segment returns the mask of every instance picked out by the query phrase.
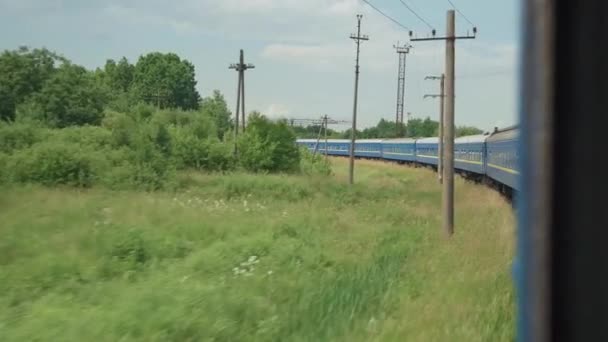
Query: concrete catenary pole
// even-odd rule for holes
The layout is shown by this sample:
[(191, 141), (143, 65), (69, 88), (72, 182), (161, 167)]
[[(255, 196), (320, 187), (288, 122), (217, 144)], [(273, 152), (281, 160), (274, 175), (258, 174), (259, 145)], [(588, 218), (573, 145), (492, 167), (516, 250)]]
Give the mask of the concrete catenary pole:
[(240, 51), (241, 79), (241, 95), (242, 99), (241, 104), (241, 113), (242, 121), (241, 119), (242, 125), (242, 132), (245, 132), (245, 128), (246, 124), (245, 122), (246, 118), (245, 105), (245, 72), (244, 51), (242, 50)]
[(453, 235), (454, 231), (454, 119), (455, 105), (454, 101), (455, 91), (455, 11), (450, 9), (447, 14), (446, 49), (445, 97), (444, 137), (445, 141), (444, 148), (444, 154), (445, 158), (444, 162), (443, 191), (442, 205), (443, 209), (443, 229), (445, 234), (449, 237)]
[(325, 144), (325, 158), (327, 162), (328, 156), (328, 117), (326, 114), (324, 117), (324, 126)]
[(360, 48), (360, 44), (362, 40), (369, 40), (368, 36), (361, 36), (361, 22), (363, 15), (357, 15), (358, 24), (357, 35), (351, 35), (351, 39), (355, 40), (357, 48), (356, 51), (355, 84), (354, 94), (353, 117), (352, 121), (351, 140), (350, 152), (349, 169), (349, 184), (352, 185), (354, 184), (354, 161), (355, 151), (356, 131), (356, 127), (358, 96), (358, 88), (360, 69), (359, 64)]
[(444, 115), (445, 95), (445, 74), (442, 73), (440, 83), (440, 112), (439, 135), (439, 153), (438, 168), (439, 182), (443, 184), (443, 176), (444, 154), (444, 146), (445, 142), (444, 135), (444, 126), (445, 122), (444, 118), (445, 114)]

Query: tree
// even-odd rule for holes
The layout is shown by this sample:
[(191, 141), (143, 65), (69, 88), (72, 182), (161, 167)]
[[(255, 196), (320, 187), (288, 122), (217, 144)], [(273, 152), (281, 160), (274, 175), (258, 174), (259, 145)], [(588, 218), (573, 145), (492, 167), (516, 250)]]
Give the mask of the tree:
[(170, 53), (166, 54), (155, 52), (140, 57), (134, 69), (133, 84), (134, 90), (139, 98), (151, 104), (156, 104), (160, 107), (166, 108), (197, 109), (200, 101), (200, 95), (196, 89), (195, 70), (194, 66), (187, 60), (181, 60), (176, 54)]
[(106, 82), (110, 88), (116, 91), (125, 92), (129, 91), (133, 82), (134, 74), (135, 67), (124, 57), (117, 63), (111, 59), (107, 61), (104, 69), (106, 76)]
[(248, 123), (246, 132), (239, 137), (238, 145), (239, 147), (239, 160), (242, 166), (251, 171), (288, 172), (297, 170), (299, 167), (300, 156), (298, 147), (295, 143), (296, 139), (295, 135), (288, 125), (286, 120), (282, 120), (278, 122), (273, 122), (257, 112), (253, 112), (248, 118)]
[(9, 121), (13, 121), (15, 118), (16, 105), (15, 104), (15, 99), (13, 95), (10, 90), (5, 85), (0, 83), (0, 120)]
[(83, 67), (65, 63), (53, 73), (53, 74), (44, 84), (40, 92), (33, 95), (30, 101), (35, 105), (35, 107), (40, 109), (40, 113), (33, 113), (35, 119), (46, 122), (50, 126), (59, 128), (76, 125), (97, 125), (101, 123), (103, 108), (106, 100), (103, 92), (99, 89), (94, 81), (92, 74)]
[(409, 120), (407, 127), (408, 136), (415, 138), (426, 137), (430, 137), (437, 136), (438, 134), (439, 123), (427, 117), (427, 118), (423, 120), (418, 118), (413, 119)]
[(16, 107), (35, 93), (41, 90), (46, 81), (53, 75), (56, 69), (56, 64), (61, 63), (67, 63), (66, 59), (46, 49), (38, 49), (30, 50), (26, 47), (22, 47), (13, 51), (4, 51), (0, 56), (0, 98), (2, 103), (0, 105), (0, 119), (9, 120), (13, 120), (15, 116)]
[(458, 126), (455, 131), (456, 137), (467, 136), (474, 135), (483, 134), (483, 131), (481, 129), (471, 126)]
[(214, 90), (212, 97), (207, 97), (202, 100), (200, 106), (200, 110), (205, 114), (213, 118), (215, 122), (217, 129), (218, 134), (218, 138), (223, 139), (226, 132), (230, 130), (232, 123), (231, 118), (232, 114), (228, 108), (227, 104), (224, 97), (219, 90)]

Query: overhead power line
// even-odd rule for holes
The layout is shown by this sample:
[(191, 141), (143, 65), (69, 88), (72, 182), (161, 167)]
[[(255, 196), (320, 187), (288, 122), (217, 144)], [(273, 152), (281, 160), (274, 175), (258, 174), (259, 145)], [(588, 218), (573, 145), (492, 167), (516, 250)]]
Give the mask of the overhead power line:
[(463, 17), (471, 26), (476, 26), (457, 8), (451, 0), (447, 0), (457, 13)]
[(434, 27), (431, 25), (425, 20), (415, 11), (405, 2), (403, 0), (399, 0), (403, 5), (421, 21), (427, 25), (431, 30), (434, 30)]
[(366, 0), (361, 0), (364, 2), (376, 11), (391, 21), (404, 29), (409, 31), (410, 29), (398, 21), (386, 14), (382, 11)]

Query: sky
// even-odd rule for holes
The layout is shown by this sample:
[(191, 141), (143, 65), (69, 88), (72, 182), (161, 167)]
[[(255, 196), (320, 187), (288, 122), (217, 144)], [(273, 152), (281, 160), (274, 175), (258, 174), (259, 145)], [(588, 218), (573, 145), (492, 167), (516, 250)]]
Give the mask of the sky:
[[(20, 46), (45, 47), (60, 53), (74, 62), (91, 69), (103, 66), (108, 58), (118, 59), (125, 55), (132, 63), (143, 54), (155, 51), (174, 52), (195, 64), (199, 91), (202, 96), (209, 96), (215, 88), (224, 94), (232, 111), (236, 105), (237, 73), (227, 67), (238, 60), (239, 49), (244, 49), (246, 62), (256, 66), (246, 74), (247, 111), (258, 110), (272, 118), (317, 118), (326, 114), (337, 120), (352, 120), (356, 44), (348, 37), (356, 31), (356, 14), (363, 14), (362, 32), (371, 38), (361, 46), (358, 128), (373, 126), (381, 119), (394, 120), (396, 107), (398, 56), (393, 47), (398, 42), (409, 42), (409, 32), (385, 18), (361, 0), (31, 0), (0, 0), (0, 50), (14, 49)], [(516, 123), (517, 93), (516, 73), (518, 62), (520, 7), (519, 0), (451, 0), (457, 7), (479, 29), (476, 40), (461, 40), (456, 43), (456, 125), (472, 125), (487, 130)], [(425, 81), (424, 76), (441, 74), (444, 68), (445, 45), (443, 41), (412, 43), (413, 47), (407, 57), (405, 110), (415, 118), (439, 118), (439, 100), (423, 99), (423, 94), (439, 92), (438, 81)], [(413, 14), (398, 0), (367, 0), (372, 4), (407, 27), (420, 37), (428, 35), (431, 29)], [(447, 0), (403, 0), (441, 35), (445, 33), (446, 11), (452, 7)], [(473, 27), (460, 15), (456, 15), (457, 34), (466, 34)]]

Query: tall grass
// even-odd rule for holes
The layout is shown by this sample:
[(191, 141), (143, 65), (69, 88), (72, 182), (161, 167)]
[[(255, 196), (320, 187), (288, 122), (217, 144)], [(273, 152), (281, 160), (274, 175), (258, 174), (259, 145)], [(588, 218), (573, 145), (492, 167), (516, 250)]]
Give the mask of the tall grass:
[(366, 341), (512, 341), (514, 311), (509, 268), (513, 249), (513, 218), (509, 205), (489, 189), (457, 181), (456, 237), (448, 242), (441, 235), (438, 208), (440, 189), (431, 171), (400, 167), (385, 163), (357, 162), (356, 187), (346, 185), (346, 162), (336, 159), (333, 176), (263, 175), (186, 173), (178, 176), (186, 188), (175, 192), (153, 192), (113, 191), (98, 187), (82, 190), (71, 188), (47, 188), (30, 185), (8, 185), (0, 189), (0, 233), (0, 335), (3, 341)]

